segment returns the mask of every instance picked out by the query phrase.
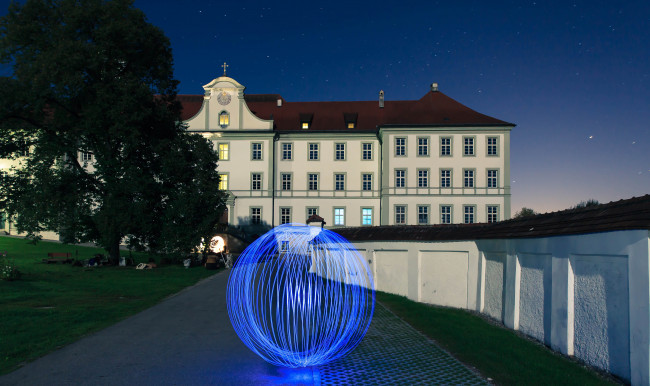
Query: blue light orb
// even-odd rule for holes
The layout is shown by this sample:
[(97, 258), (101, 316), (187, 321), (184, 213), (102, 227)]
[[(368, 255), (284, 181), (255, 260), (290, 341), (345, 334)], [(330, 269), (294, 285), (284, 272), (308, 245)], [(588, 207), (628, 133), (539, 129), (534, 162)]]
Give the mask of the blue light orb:
[(331, 231), (301, 224), (286, 224), (274, 228), (255, 241), (240, 255), (230, 273), (227, 291), (228, 312), (233, 326), (240, 339), (253, 351), (270, 363), (286, 367), (304, 367), (324, 364), (347, 354), (359, 344), (369, 327), (374, 310), (375, 294), (371, 270), (363, 257), (346, 239)]

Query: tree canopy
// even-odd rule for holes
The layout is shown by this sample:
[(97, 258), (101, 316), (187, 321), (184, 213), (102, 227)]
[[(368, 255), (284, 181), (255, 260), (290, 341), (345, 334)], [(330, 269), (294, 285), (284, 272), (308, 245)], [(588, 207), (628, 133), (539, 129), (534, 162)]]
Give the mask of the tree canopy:
[(65, 242), (95, 242), (107, 249), (113, 258), (119, 256), (119, 244), (125, 239), (137, 247), (179, 251), (193, 246), (214, 227), (223, 209), (223, 194), (218, 191), (217, 156), (210, 142), (200, 136), (187, 134), (180, 120), (180, 105), (175, 99), (178, 82), (173, 78), (173, 61), (170, 43), (161, 30), (146, 21), (145, 15), (128, 0), (28, 0), (22, 5), (13, 2), (6, 16), (0, 19), (0, 62), (14, 70), (10, 76), (0, 77), (0, 158), (13, 158), (18, 162), (15, 168), (1, 177), (0, 208), (15, 220), (17, 229), (33, 235), (44, 230), (56, 230)]
[(513, 217), (515, 219), (529, 217), (537, 215), (538, 213), (533, 210), (533, 209), (525, 207), (522, 207), (521, 210), (516, 213)]

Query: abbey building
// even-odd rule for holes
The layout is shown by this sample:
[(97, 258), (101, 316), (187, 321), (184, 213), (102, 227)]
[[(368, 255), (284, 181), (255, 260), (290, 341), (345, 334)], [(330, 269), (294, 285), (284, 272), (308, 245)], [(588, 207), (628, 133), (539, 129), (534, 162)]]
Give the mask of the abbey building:
[(228, 223), (250, 230), (292, 222), (304, 222), (315, 213), (326, 221), (326, 227), (437, 224), (492, 222), (510, 218), (510, 132), (514, 125), (476, 112), (438, 91), (436, 83), (420, 100), (398, 101), (384, 100), (383, 91), (375, 101), (287, 102), (278, 94), (245, 95), (243, 86), (233, 79), (223, 75), (204, 86), (204, 95), (182, 95), (178, 97), (184, 108), (182, 116), (190, 131), (200, 133), (213, 142), (220, 158), (218, 169), (222, 178), (221, 187), (228, 192)]

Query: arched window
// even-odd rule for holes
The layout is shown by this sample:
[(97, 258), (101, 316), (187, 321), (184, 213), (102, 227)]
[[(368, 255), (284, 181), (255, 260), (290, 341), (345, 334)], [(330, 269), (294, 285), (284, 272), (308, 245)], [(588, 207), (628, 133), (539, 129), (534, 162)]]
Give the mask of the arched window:
[(229, 113), (226, 111), (222, 111), (219, 115), (219, 124), (222, 128), (226, 128), (229, 124)]

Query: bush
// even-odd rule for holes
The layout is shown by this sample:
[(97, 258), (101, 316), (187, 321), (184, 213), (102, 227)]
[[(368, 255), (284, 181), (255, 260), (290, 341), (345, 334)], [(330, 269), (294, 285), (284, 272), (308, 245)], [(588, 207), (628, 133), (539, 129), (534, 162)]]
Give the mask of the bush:
[(0, 280), (11, 281), (18, 280), (21, 275), (20, 271), (17, 269), (15, 263), (5, 258), (0, 258)]

